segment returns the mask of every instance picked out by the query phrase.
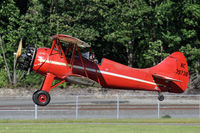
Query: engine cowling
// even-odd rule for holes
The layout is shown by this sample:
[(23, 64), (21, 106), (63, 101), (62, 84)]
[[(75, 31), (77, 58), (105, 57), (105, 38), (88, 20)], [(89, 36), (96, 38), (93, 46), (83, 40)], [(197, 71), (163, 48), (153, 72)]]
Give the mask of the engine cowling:
[(32, 67), (35, 57), (37, 50), (37, 48), (32, 46), (28, 46), (25, 53), (20, 56), (18, 63), (18, 68), (22, 70), (29, 71), (33, 68)]

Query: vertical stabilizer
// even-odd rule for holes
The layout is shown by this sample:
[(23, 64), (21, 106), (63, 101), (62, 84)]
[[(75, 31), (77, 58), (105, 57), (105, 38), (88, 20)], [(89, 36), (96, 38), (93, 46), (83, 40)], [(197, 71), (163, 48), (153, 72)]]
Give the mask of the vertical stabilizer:
[(188, 85), (189, 80), (189, 76), (188, 65), (185, 56), (180, 52), (175, 52), (173, 53), (165, 59), (159, 64), (151, 68), (151, 72), (155, 82), (157, 84), (161, 91), (166, 91), (176, 93), (181, 93), (185, 91)]

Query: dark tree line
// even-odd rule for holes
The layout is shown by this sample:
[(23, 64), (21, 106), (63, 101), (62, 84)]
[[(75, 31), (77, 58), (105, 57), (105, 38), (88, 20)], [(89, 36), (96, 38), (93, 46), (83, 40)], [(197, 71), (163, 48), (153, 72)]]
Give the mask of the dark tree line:
[[(96, 55), (99, 60), (103, 57), (137, 68), (142, 68), (149, 67), (158, 63), (171, 53), (175, 51), (180, 51), (184, 53), (188, 61), (190, 73), (192, 77), (199, 76), (200, 39), (200, 1), (196, 0), (112, 0), (0, 0), (0, 32), (2, 40), (2, 45), (4, 49), (8, 65), (12, 79), (13, 67), (13, 53), (16, 52), (18, 44), (21, 38), (23, 38), (23, 48), (31, 44), (35, 44), (39, 47), (43, 46), (47, 47), (51, 45), (49, 36), (56, 34), (67, 34), (81, 39), (91, 44)], [(17, 86), (30, 86), (39, 85), (41, 77), (31, 74), (23, 78), (19, 78), (23, 72), (19, 71), (17, 72), (18, 82)], [(5, 63), (3, 57), (3, 53), (0, 49), (0, 87), (5, 87), (13, 84), (9, 80)]]

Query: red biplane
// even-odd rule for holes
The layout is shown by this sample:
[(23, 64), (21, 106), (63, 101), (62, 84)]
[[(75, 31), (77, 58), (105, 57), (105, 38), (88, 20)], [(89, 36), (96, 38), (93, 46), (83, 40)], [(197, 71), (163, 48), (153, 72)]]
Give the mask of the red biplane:
[[(53, 41), (51, 48), (42, 47), (42, 48), (28, 47), (25, 53), (21, 55), (21, 44), (20, 45), (17, 53), (17, 57), (21, 56), (21, 61), (19, 61), (19, 68), (25, 70), (30, 71), (31, 69), (37, 73), (42, 74), (45, 78), (42, 87), (33, 94), (33, 102), (38, 105), (43, 106), (47, 105), (50, 101), (50, 96), (49, 94), (50, 90), (64, 82), (68, 82), (98, 87), (112, 88), (123, 89), (136, 90), (157, 91), (159, 95), (158, 99), (162, 101), (165, 97), (160, 92), (165, 92), (180, 93), (184, 92), (187, 87), (189, 79), (188, 65), (184, 56), (181, 52), (175, 52), (169, 56), (159, 64), (153, 67), (144, 69), (137, 69), (126, 66), (110, 60), (105, 58), (98, 64), (94, 58), (94, 53), (90, 52), (91, 53), (81, 53), (81, 49), (86, 48), (91, 46), (76, 38), (70, 36), (58, 34), (60, 35), (51, 36)], [(52, 84), (55, 79), (61, 82), (52, 85)]]

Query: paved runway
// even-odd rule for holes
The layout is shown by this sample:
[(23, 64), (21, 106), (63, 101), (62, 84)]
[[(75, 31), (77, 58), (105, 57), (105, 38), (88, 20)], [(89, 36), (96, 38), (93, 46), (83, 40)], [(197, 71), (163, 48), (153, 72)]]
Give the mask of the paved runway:
[[(140, 102), (134, 101), (129, 99), (120, 99), (118, 107), (117, 102), (115, 98), (105, 98), (83, 97), (79, 97), (78, 102), (76, 104), (77, 97), (75, 96), (73, 97), (67, 97), (61, 98), (57, 97), (52, 99), (51, 103), (47, 106), (43, 107), (37, 107), (37, 114), (35, 111), (36, 107), (33, 103), (31, 97), (0, 97), (0, 119), (33, 119), (36, 117), (39, 119), (76, 119), (74, 118), (82, 119), (86, 118), (87, 119), (96, 119), (100, 118), (108, 119), (119, 118), (123, 119), (132, 118), (156, 118), (168, 115), (174, 118), (196, 118), (200, 117), (200, 114), (198, 101), (190, 103), (184, 102), (166, 102), (158, 104), (156, 99), (152, 103), (147, 100), (141, 102), (144, 99), (140, 99)], [(160, 110), (157, 108), (160, 107)]]

